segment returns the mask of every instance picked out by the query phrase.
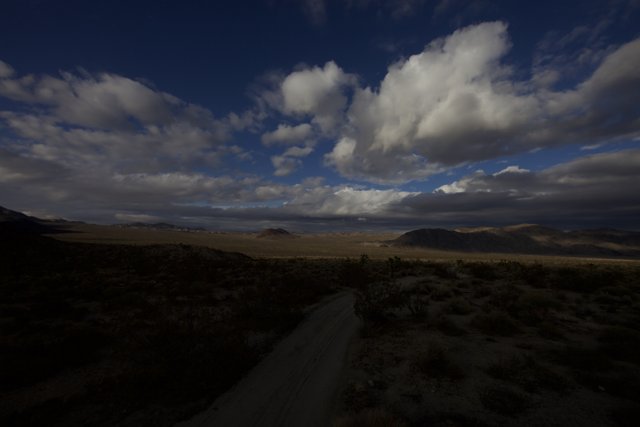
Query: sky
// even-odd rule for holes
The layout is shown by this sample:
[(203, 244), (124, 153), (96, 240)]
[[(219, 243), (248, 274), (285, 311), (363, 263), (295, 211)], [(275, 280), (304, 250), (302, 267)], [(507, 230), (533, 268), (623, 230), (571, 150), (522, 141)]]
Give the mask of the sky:
[(62, 218), (99, 223), (164, 222), (205, 227), (214, 230), (252, 230), (279, 226), (298, 232), (404, 230), (422, 227), (497, 226), (531, 222), (565, 229), (610, 227), (640, 230), (640, 32), (640, 0), (540, 1), (536, 2), (441, 0), (222, 0), (214, 2), (190, 0), (4, 0), (0, 8), (0, 205), (44, 218)]

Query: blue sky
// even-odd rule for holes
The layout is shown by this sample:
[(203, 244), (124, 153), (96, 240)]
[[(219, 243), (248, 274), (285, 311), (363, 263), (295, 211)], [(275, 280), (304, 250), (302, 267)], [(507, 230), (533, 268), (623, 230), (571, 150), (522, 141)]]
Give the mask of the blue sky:
[(141, 220), (203, 225), (210, 228), (253, 229), (272, 224), (297, 230), (410, 228), (418, 226), (503, 225), (531, 221), (566, 228), (611, 226), (640, 229), (640, 197), (631, 190), (640, 180), (640, 2), (633, 0), (544, 2), (388, 0), (140, 1), (84, 1), (10, 0), (3, 2), (0, 25), (0, 204), (38, 215), (109, 223)]

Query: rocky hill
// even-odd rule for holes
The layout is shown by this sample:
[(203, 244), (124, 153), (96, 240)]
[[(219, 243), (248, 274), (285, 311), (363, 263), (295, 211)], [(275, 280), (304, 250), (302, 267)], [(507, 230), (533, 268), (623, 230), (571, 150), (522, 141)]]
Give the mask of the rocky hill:
[(56, 231), (51, 225), (46, 224), (37, 218), (26, 215), (0, 206), (0, 234), (4, 236), (20, 234), (39, 234)]
[(459, 228), (455, 230), (437, 229), (420, 229), (408, 232), (394, 240), (387, 243), (393, 246), (409, 246), (452, 251), (473, 252), (538, 254), (561, 255), (598, 256), (640, 256), (640, 233), (612, 229), (564, 231), (532, 224), (525, 224), (498, 228), (490, 227), (468, 228)]
[(260, 232), (257, 236), (257, 238), (280, 239), (284, 239), (295, 238), (296, 236), (290, 233), (286, 230), (281, 228), (267, 228)]

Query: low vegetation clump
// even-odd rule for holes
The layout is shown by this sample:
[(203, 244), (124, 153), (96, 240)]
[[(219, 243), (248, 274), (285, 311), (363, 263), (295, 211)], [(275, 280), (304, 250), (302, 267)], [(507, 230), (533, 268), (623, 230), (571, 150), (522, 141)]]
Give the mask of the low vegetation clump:
[(482, 390), (480, 394), (480, 399), (484, 407), (489, 410), (499, 414), (514, 417), (520, 415), (528, 409), (529, 403), (526, 395), (505, 386), (493, 386)]
[(520, 332), (521, 328), (517, 324), (507, 313), (494, 311), (487, 313), (482, 313), (475, 316), (472, 320), (472, 326), (473, 326), (484, 334), (492, 336), (510, 337)]
[[(380, 304), (377, 309), (384, 321), (362, 316), (367, 333), (360, 338), (362, 343), (350, 363), (351, 376), (385, 378), (386, 386), (382, 391), (373, 386), (351, 394), (350, 402), (371, 402), (364, 407), (401, 408), (398, 412), (409, 425), (637, 425), (639, 418), (636, 409), (640, 403), (640, 269), (637, 264), (525, 263), (508, 260), (496, 262), (425, 262), (419, 267), (396, 269), (392, 276), (370, 262), (368, 274), (386, 283), (387, 295), (394, 294), (398, 300), (413, 301), (420, 297), (420, 306), (428, 308), (425, 316), (416, 316), (401, 304)], [(366, 286), (358, 298), (371, 298)], [(345, 402), (342, 412), (350, 415), (352, 408)]]
[(454, 357), (449, 350), (445, 348), (442, 344), (433, 341), (429, 343), (426, 351), (417, 355), (414, 364), (418, 372), (428, 378), (446, 379), (457, 380), (464, 378), (464, 373), (461, 367), (454, 359)]
[(346, 416), (340, 419), (335, 423), (335, 427), (404, 427), (408, 425), (405, 422), (386, 411), (379, 408), (372, 409), (367, 409), (353, 415)]
[(627, 417), (636, 417), (640, 398), (640, 271), (638, 264), (528, 263), (510, 260), (493, 262), (380, 260), (363, 257), (352, 259), (254, 259), (240, 254), (178, 244), (138, 246), (65, 243), (35, 236), (17, 241), (0, 241), (0, 395), (0, 424), (4, 425), (172, 425), (205, 408), (269, 352), (274, 343), (298, 324), (310, 306), (339, 289), (350, 288), (356, 297), (354, 309), (364, 325), (349, 362), (339, 425), (515, 425), (576, 424), (586, 412), (592, 425), (624, 424)]
[(240, 379), (269, 350), (276, 340), (292, 329), (302, 318), (305, 308), (334, 290), (338, 279), (339, 262), (296, 260), (255, 260), (243, 255), (183, 245), (132, 246), (64, 243), (36, 236), (0, 243), (0, 380), (0, 425), (139, 425), (142, 419), (149, 425), (171, 425), (201, 409)]
[(447, 305), (447, 310), (448, 308), (449, 313), (459, 315), (466, 315), (471, 313), (475, 310), (473, 306), (466, 300), (460, 297), (456, 297), (449, 301)]
[(567, 380), (558, 373), (539, 363), (530, 355), (521, 355), (517, 354), (510, 357), (501, 359), (491, 364), (487, 367), (486, 372), (492, 377), (518, 386), (528, 392), (534, 392), (542, 390), (564, 391), (568, 385)]
[(467, 334), (467, 331), (458, 325), (455, 321), (450, 318), (446, 316), (441, 316), (435, 320), (434, 324), (437, 329), (444, 334), (450, 336), (461, 336)]
[(603, 329), (599, 335), (598, 340), (600, 344), (600, 350), (613, 359), (626, 361), (640, 365), (640, 331), (626, 327), (618, 326), (610, 326)]

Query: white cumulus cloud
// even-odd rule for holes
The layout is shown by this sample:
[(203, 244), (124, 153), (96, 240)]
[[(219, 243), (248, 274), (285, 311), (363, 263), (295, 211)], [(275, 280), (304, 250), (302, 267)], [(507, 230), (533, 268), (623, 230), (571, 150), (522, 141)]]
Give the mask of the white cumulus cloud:
[(347, 122), (326, 159), (343, 176), (374, 182), (398, 183), (423, 178), (453, 166), (546, 147), (575, 143), (596, 143), (622, 137), (632, 138), (640, 133), (640, 73), (640, 38), (612, 50), (589, 77), (569, 90), (556, 91), (540, 86), (538, 74), (527, 80), (519, 79), (504, 59), (511, 46), (505, 22), (488, 22), (460, 29), (446, 37), (437, 39), (428, 44), (422, 52), (393, 64), (377, 88), (367, 87), (356, 89), (347, 112)]
[(292, 126), (284, 124), (278, 125), (277, 129), (273, 131), (264, 133), (261, 138), (263, 144), (267, 145), (280, 144), (295, 144), (306, 140), (312, 137), (312, 127), (307, 123), (303, 123), (296, 126)]

